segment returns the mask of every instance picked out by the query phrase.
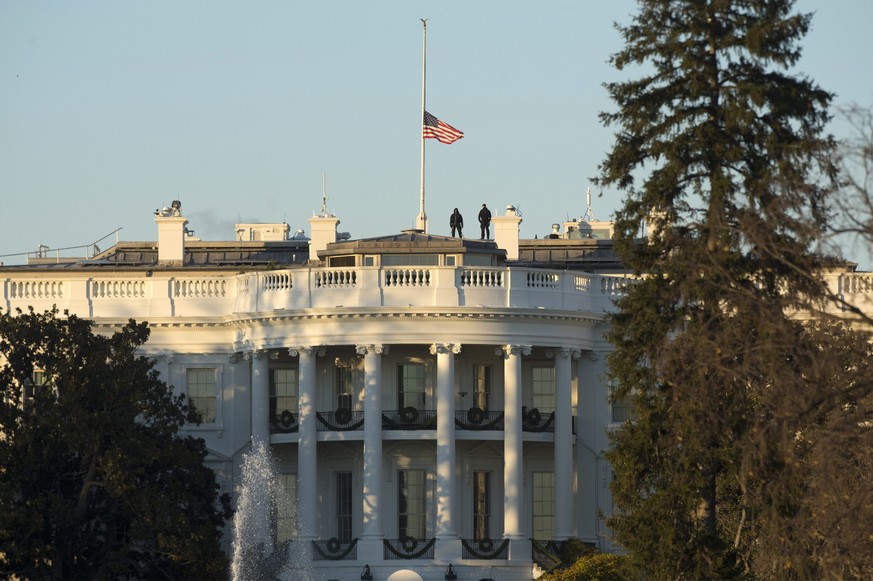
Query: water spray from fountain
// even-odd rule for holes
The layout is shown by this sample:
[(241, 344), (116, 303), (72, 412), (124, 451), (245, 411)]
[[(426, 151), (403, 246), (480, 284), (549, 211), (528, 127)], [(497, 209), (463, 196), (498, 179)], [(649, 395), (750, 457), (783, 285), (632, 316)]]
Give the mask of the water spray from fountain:
[(270, 580), (309, 581), (313, 579), (309, 554), (303, 541), (276, 543), (275, 532), (279, 522), (279, 516), (290, 518), (292, 530), (297, 530), (293, 509), (294, 502), (286, 493), (279, 481), (273, 458), (264, 442), (259, 441), (254, 443), (251, 451), (244, 456), (242, 466), (242, 482), (239, 492), (237, 509), (234, 519), (233, 554), (231, 573), (232, 581), (265, 581)]

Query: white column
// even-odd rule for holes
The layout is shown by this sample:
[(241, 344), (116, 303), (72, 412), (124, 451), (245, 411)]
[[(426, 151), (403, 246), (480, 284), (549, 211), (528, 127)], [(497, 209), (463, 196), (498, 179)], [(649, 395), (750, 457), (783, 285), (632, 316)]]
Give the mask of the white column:
[(289, 348), (290, 356), (299, 356), (298, 379), (299, 391), (298, 404), (298, 466), (297, 470), (298, 494), (298, 520), (300, 527), (300, 539), (304, 541), (317, 539), (317, 450), (316, 389), (316, 356), (317, 348), (311, 347)]
[(266, 350), (254, 350), (245, 354), (245, 358), (251, 361), (251, 394), (252, 399), (251, 408), (252, 420), (251, 418), (252, 444), (262, 442), (269, 448), (270, 437), (269, 420), (269, 364)]
[(571, 369), (571, 358), (578, 359), (579, 351), (563, 348), (557, 350), (555, 356), (556, 395), (555, 402), (554, 463), (556, 517), (555, 522), (555, 540), (564, 540), (574, 536), (573, 483), (573, 445), (572, 418)]
[(503, 347), (504, 357), (504, 538), (522, 540), (525, 536), (522, 528), (523, 502), (523, 445), (521, 407), (522, 401), (522, 378), (521, 373), (522, 361), (521, 356), (530, 354), (531, 346), (507, 345)]
[(608, 447), (608, 429), (611, 419), (611, 411), (607, 400), (608, 384), (606, 364), (606, 352), (585, 351), (578, 362), (578, 378), (579, 388), (577, 410), (576, 443), (576, 473), (578, 485), (577, 500), (577, 536), (583, 541), (597, 544), (598, 548), (605, 549), (608, 533), (603, 535), (601, 515), (611, 516), (605, 465), (602, 454)]
[(454, 355), (460, 352), (461, 346), (453, 344), (435, 344), (430, 346), (430, 352), (437, 355), (437, 443), (436, 468), (436, 539), (451, 539), (458, 538), (454, 507), (455, 497), (455, 469), (456, 463), (454, 389)]
[(382, 455), (382, 365), (381, 357), (383, 353), (387, 353), (387, 348), (380, 345), (356, 345), (357, 354), (364, 354), (364, 431), (363, 454), (363, 512), (363, 525), (361, 538), (365, 540), (381, 540), (384, 536), (382, 524), (382, 484), (383, 480)]

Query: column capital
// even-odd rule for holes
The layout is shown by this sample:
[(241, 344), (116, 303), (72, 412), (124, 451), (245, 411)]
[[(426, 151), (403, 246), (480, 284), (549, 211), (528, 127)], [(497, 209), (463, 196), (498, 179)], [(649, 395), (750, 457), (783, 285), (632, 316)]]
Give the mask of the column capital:
[(517, 345), (508, 344), (502, 346), (497, 352), (498, 355), (502, 354), (506, 358), (512, 355), (530, 355), (532, 349), (532, 345)]
[(264, 358), (267, 354), (267, 349), (251, 349), (243, 353), (243, 358), (245, 361), (260, 360)]
[(446, 354), (451, 353), (456, 355), (460, 353), (462, 348), (462, 344), (444, 343), (435, 343), (430, 346), (429, 350), (431, 355), (438, 354)]
[(239, 362), (242, 358), (243, 353), (231, 353), (228, 357), (228, 359), (229, 363), (233, 364)]
[(292, 357), (296, 357), (302, 354), (310, 356), (314, 355), (322, 357), (326, 354), (326, 349), (322, 346), (299, 346), (297, 347), (292, 347), (288, 348), (288, 354)]
[(579, 349), (565, 348), (560, 348), (555, 351), (555, 356), (563, 359), (570, 358), (577, 360), (581, 357), (581, 352)]
[(355, 347), (356, 353), (359, 355), (373, 354), (382, 355), (388, 355), (391, 346), (379, 344), (357, 344)]

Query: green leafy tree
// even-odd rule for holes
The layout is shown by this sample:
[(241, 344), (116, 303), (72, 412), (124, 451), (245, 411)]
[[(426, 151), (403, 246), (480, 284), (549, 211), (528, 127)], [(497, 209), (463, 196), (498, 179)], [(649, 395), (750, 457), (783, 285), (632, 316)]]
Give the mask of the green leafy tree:
[(626, 564), (627, 557), (620, 555), (592, 551), (580, 557), (568, 567), (547, 572), (540, 577), (541, 581), (634, 581), (638, 579)]
[(854, 372), (865, 351), (855, 348), (848, 363), (831, 353), (829, 341), (847, 330), (825, 332), (798, 321), (798, 313), (816, 313), (827, 295), (819, 274), (823, 266), (815, 250), (827, 227), (828, 202), (838, 174), (833, 159), (834, 140), (824, 133), (831, 95), (803, 76), (789, 74), (800, 55), (799, 43), (811, 24), (811, 15), (793, 13), (794, 0), (642, 0), (630, 26), (619, 27), (626, 46), (610, 60), (618, 70), (640, 65), (640, 78), (606, 85), (618, 111), (600, 114), (605, 124), (616, 128), (615, 141), (600, 169), (599, 183), (624, 189), (628, 196), (616, 216), (616, 244), (622, 260), (641, 280), (629, 287), (611, 321), (613, 398), (633, 397), (636, 419), (615, 433), (608, 457), (614, 470), (613, 495), (618, 511), (608, 522), (639, 572), (649, 578), (793, 577), (821, 566), (822, 560), (797, 536), (768, 558), (788, 524), (807, 509), (810, 498), (797, 493), (810, 485), (811, 473), (794, 468), (809, 461), (810, 450), (799, 444), (798, 434), (810, 433), (823, 417), (835, 417), (870, 389)]
[(0, 313), (0, 541), (0, 576), (30, 579), (164, 578), (227, 578), (227, 562), (220, 546), (221, 528), (230, 514), (228, 495), (220, 495), (214, 473), (203, 465), (206, 451), (203, 440), (179, 435), (187, 413), (184, 401), (159, 379), (152, 363), (135, 352), (150, 336), (146, 324), (131, 321), (109, 337), (93, 334), (92, 323), (74, 316), (58, 317), (57, 309), (38, 314), (31, 309), (28, 313)]

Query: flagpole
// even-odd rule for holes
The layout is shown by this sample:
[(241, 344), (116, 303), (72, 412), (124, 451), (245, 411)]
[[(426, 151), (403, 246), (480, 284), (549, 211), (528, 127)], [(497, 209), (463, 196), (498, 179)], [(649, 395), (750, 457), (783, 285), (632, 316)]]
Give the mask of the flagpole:
[(427, 217), (425, 211), (425, 141), (423, 129), (425, 109), (426, 87), (426, 25), (427, 19), (421, 19), (423, 27), (422, 72), (422, 102), (420, 121), (421, 149), (420, 205), (420, 211), (417, 217), (416, 224), (416, 228), (427, 234)]

